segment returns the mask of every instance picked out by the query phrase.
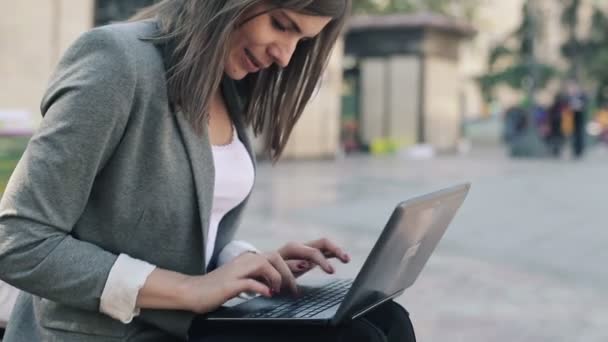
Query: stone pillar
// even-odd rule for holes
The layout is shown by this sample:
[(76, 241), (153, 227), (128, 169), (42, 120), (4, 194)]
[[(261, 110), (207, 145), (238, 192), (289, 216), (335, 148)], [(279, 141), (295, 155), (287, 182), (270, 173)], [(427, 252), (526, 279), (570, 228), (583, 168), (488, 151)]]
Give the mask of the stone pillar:
[(366, 58), (360, 61), (361, 103), (361, 114), (360, 118), (361, 138), (364, 143), (369, 145), (376, 140), (385, 136), (385, 128), (386, 98), (387, 87), (386, 76), (386, 62), (385, 58)]
[(368, 145), (379, 139), (388, 139), (402, 146), (416, 144), (418, 136), (417, 132), (420, 95), (420, 59), (416, 56), (395, 55), (384, 58), (365, 58), (360, 61), (361, 81), (361, 135), (364, 143)]
[(387, 101), (389, 118), (388, 123), (387, 137), (402, 146), (412, 145), (418, 142), (418, 130), (420, 95), (420, 69), (421, 65), (419, 57), (415, 56), (395, 55), (388, 59), (390, 93)]
[(461, 135), (461, 118), (459, 98), (460, 85), (459, 82), (459, 67), (456, 60), (450, 60), (440, 57), (428, 57), (425, 61), (425, 70), (426, 74), (425, 87), (425, 131), (426, 143), (430, 144), (439, 150), (454, 150)]

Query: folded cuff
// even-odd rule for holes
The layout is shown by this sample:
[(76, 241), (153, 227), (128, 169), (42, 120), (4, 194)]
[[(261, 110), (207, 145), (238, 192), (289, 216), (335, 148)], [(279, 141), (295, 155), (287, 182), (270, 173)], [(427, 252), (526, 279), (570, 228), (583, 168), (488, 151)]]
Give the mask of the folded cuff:
[(251, 244), (245, 241), (234, 240), (229, 243), (223, 248), (218, 257), (218, 267), (223, 265), (229, 262), (240, 255), (247, 252), (260, 253), (258, 249)]
[(100, 303), (100, 312), (105, 314), (126, 324), (130, 323), (140, 312), (139, 308), (136, 308), (136, 303), (139, 291), (144, 285), (149, 275), (153, 272), (156, 267), (142, 260), (132, 258), (125, 254), (120, 254), (112, 267), (103, 290)]

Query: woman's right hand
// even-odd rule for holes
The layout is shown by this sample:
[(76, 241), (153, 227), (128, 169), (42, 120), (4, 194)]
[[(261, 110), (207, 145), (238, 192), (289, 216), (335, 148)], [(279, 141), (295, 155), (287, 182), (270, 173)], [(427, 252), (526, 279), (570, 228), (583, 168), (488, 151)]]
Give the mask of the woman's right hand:
[(184, 303), (188, 311), (199, 313), (205, 313), (213, 311), (229, 300), (244, 292), (256, 293), (268, 297), (280, 292), (282, 288), (290, 288), (292, 292), (297, 292), (295, 279), (284, 260), (276, 253), (263, 254), (245, 253), (228, 263), (205, 275), (188, 277), (182, 286)]

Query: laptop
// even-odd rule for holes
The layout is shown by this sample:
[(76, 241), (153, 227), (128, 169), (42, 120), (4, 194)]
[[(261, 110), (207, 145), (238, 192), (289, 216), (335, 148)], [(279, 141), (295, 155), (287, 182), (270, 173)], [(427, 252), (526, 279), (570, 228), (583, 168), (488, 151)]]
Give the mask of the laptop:
[(365, 262), (355, 279), (335, 279), (329, 276), (314, 279), (299, 287), (301, 294), (298, 298), (287, 296), (278, 296), (267, 298), (259, 296), (236, 305), (223, 307), (205, 316), (208, 323), (234, 322), (269, 323), (309, 324), (334, 326), (344, 321), (354, 319), (387, 301), (397, 297), (415, 282), (465, 198), (470, 188), (470, 183), (466, 183), (407, 200), (397, 205)]

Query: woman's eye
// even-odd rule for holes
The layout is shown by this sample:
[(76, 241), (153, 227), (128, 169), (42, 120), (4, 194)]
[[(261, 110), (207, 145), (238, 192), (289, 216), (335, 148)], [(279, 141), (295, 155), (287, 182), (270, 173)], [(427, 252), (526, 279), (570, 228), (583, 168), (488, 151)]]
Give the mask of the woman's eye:
[(285, 32), (286, 30), (285, 26), (282, 25), (277, 19), (273, 18), (272, 19), (272, 24), (274, 28), (282, 32)]

